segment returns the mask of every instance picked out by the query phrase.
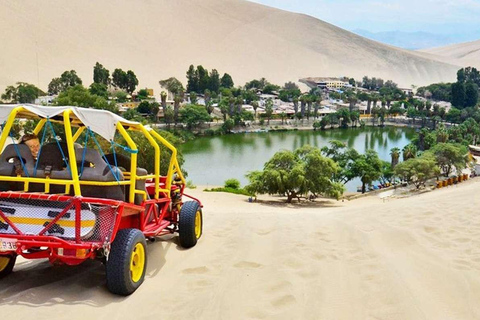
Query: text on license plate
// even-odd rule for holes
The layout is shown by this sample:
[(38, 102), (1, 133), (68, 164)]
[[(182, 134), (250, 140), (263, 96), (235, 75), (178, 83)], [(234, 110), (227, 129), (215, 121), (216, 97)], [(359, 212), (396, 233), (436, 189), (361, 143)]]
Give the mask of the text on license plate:
[(12, 239), (0, 238), (0, 251), (12, 251), (16, 250), (16, 244), (17, 240), (16, 239)]

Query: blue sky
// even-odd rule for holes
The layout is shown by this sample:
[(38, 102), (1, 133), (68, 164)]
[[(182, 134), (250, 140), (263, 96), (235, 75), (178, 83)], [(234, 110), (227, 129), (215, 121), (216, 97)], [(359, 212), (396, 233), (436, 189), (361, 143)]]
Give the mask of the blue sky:
[(480, 0), (356, 0), (250, 0), (250, 1), (294, 12), (305, 13), (348, 30), (363, 29), (374, 32), (391, 31), (404, 31), (408, 32), (421, 31), (438, 34), (453, 35), (463, 35), (472, 38), (480, 39)]

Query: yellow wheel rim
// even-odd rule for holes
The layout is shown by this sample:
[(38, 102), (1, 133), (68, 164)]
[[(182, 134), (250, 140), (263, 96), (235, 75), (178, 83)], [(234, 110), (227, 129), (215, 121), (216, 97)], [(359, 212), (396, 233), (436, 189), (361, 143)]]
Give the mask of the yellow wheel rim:
[(10, 261), (10, 257), (0, 257), (0, 272), (4, 270), (7, 266)]
[(202, 219), (201, 212), (199, 209), (196, 213), (195, 220), (195, 235), (197, 239), (200, 238), (202, 230)]
[(131, 258), (130, 267), (131, 278), (133, 282), (138, 282), (141, 278), (143, 274), (145, 265), (145, 251), (144, 247), (141, 243), (137, 243), (134, 248), (132, 254)]

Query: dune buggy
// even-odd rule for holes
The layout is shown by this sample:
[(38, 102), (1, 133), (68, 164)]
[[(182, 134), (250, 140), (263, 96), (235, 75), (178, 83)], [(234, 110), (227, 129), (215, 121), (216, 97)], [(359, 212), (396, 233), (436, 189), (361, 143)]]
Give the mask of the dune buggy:
[[(143, 283), (147, 265), (146, 240), (167, 234), (178, 233), (180, 245), (185, 248), (193, 247), (202, 234), (202, 205), (200, 201), (184, 193), (185, 181), (177, 159), (177, 150), (157, 132), (137, 122), (128, 121), (108, 111), (75, 107), (48, 107), (32, 105), (0, 105), (0, 121), (2, 128), (0, 139), (0, 202), (0, 279), (12, 272), (17, 256), (29, 259), (48, 258), (50, 262), (77, 265), (88, 259), (98, 259), (105, 263), (107, 288), (114, 294), (130, 295)], [(39, 148), (36, 159), (26, 144), (17, 143), (14, 135), (23, 122), (33, 124), (33, 133), (38, 136)], [(152, 173), (137, 166), (139, 151), (136, 138), (147, 142), (147, 147), (151, 148)], [(161, 163), (165, 163), (166, 173), (161, 174)], [(185, 196), (191, 200), (184, 202)]]

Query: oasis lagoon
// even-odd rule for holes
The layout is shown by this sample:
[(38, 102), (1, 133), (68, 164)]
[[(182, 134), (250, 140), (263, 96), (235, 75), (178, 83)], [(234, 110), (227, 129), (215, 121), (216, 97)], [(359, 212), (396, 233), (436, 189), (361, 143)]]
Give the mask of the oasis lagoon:
[[(339, 140), (363, 154), (368, 148), (377, 151), (382, 160), (391, 161), (390, 150), (395, 147), (402, 148), (409, 143), (415, 134), (415, 129), (400, 127), (366, 127), (364, 128), (336, 129), (321, 131), (306, 130), (279, 132), (242, 133), (211, 137), (199, 137), (180, 146), (185, 160), (183, 167), (188, 173), (187, 180), (191, 180), (195, 185), (210, 186), (223, 186), (226, 179), (234, 178), (240, 181), (243, 186), (249, 183), (245, 175), (248, 171), (262, 170), (265, 163), (279, 150), (294, 150), (307, 144), (319, 148), (326, 146), (333, 140)], [(361, 184), (358, 179), (346, 184), (347, 191), (356, 191)]]

